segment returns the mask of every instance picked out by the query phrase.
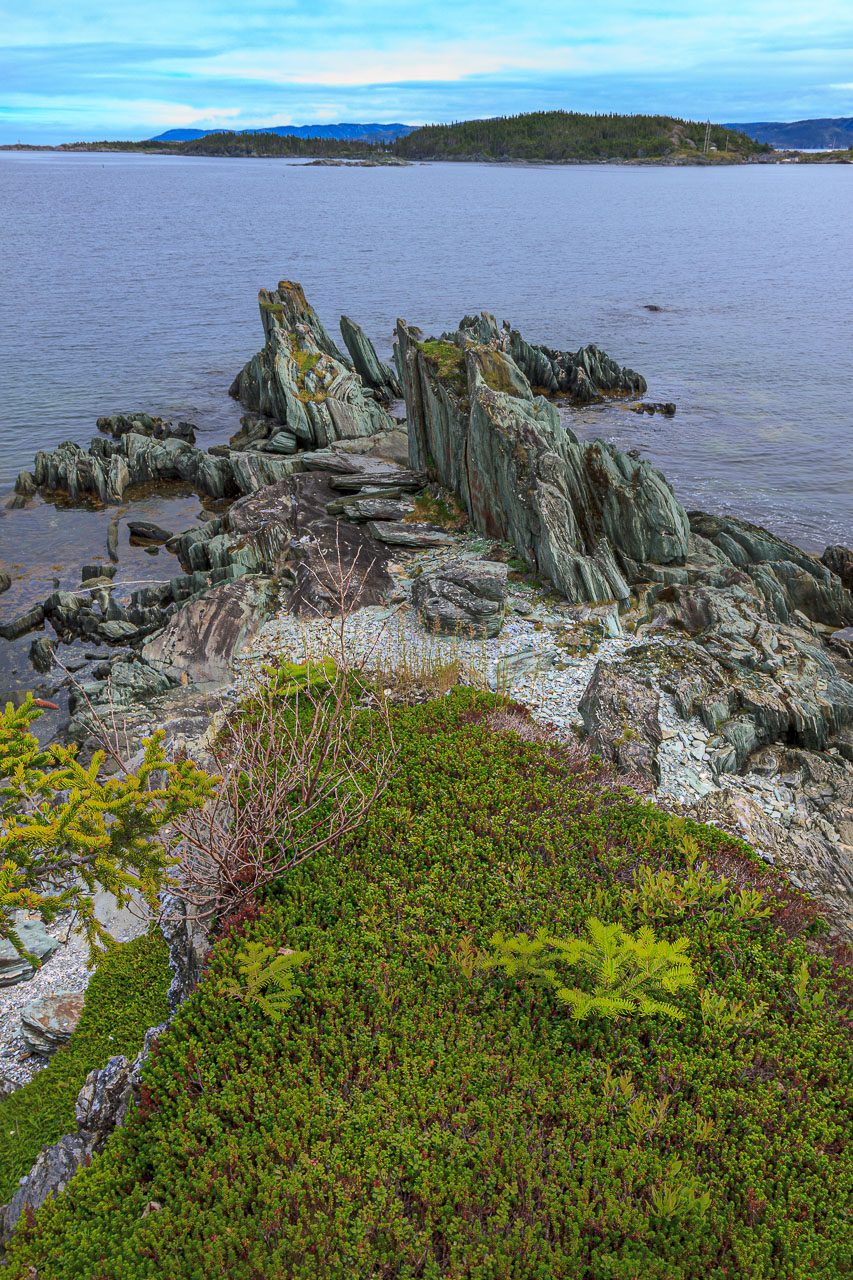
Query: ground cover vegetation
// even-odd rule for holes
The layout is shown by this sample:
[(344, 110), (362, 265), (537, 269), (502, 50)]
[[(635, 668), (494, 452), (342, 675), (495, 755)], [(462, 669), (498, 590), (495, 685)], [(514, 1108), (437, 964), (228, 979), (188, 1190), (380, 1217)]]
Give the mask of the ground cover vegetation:
[[(9, 1254), (9, 1279), (96, 1280), (305, 1277), (627, 1278), (836, 1277), (853, 1270), (851, 972), (829, 948), (811, 904), (747, 848), (719, 831), (673, 817), (625, 788), (575, 746), (556, 744), (498, 696), (454, 688), (447, 696), (392, 712), (397, 769), (358, 827), (262, 887), (222, 928), (203, 979), (159, 1041), (146, 1067), (139, 1106), (102, 1155), (18, 1229)], [(350, 726), (354, 738), (377, 732), (366, 708)]]
[(7, 1203), (18, 1188), (18, 1179), (28, 1173), (43, 1145), (55, 1143), (64, 1133), (75, 1132), (75, 1100), (90, 1071), (103, 1067), (110, 1057), (121, 1054), (132, 1060), (141, 1048), (146, 1029), (164, 1022), (170, 1015), (167, 993), (171, 978), (167, 947), (158, 931), (112, 948), (98, 966), (87, 988), (84, 1008), (69, 1045), (57, 1051), (46, 1068), (27, 1085), (0, 1101), (0, 1203)]

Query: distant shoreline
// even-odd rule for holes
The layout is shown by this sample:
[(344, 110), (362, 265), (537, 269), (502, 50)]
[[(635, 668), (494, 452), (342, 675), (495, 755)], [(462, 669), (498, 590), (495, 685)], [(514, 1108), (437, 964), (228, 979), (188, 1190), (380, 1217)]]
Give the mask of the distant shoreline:
[[(484, 155), (425, 157), (400, 165), (385, 162), (371, 153), (335, 158), (331, 167), (348, 166), (363, 167), (363, 160), (371, 161), (368, 167), (393, 168), (421, 164), (445, 163), (460, 164), (500, 164), (530, 167), (555, 167), (617, 165), (651, 167), (723, 167), (777, 164), (853, 164), (853, 153), (844, 151), (810, 152), (792, 150), (758, 155), (728, 155), (724, 153), (632, 158), (581, 158), (554, 160), (517, 157), (493, 157)], [(155, 155), (192, 158), (210, 158), (274, 160), (300, 160), (310, 165), (312, 158), (300, 154), (284, 155), (234, 153), (226, 150), (200, 153), (175, 149), (169, 146), (135, 147), (102, 146), (77, 143), (50, 145), (18, 144), (0, 144), (0, 152), (42, 152), (68, 154), (114, 154), (150, 156)]]

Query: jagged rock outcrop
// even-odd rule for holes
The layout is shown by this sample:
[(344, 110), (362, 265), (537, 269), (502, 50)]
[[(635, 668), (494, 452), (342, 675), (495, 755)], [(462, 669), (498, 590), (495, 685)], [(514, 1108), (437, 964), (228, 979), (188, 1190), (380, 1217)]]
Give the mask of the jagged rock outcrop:
[(506, 564), (468, 560), (450, 562), (415, 579), (411, 593), (411, 600), (421, 620), (430, 628), (444, 634), (457, 635), (466, 638), (492, 638), (499, 634), (504, 622), (508, 589)]
[[(465, 316), (460, 323), (459, 332), (478, 345), (487, 345), (510, 356), (532, 386), (548, 394), (566, 396), (576, 403), (585, 404), (606, 396), (644, 394), (647, 389), (646, 379), (633, 370), (620, 366), (594, 344), (582, 347), (575, 353), (530, 344), (505, 321), (500, 329), (493, 315), (483, 311), (478, 317)], [(452, 342), (456, 336), (445, 334)]]
[(395, 373), (390, 367), (379, 360), (373, 345), (360, 326), (344, 314), (339, 322), (342, 336), (356, 371), (365, 386), (374, 391), (379, 399), (386, 403), (402, 397), (402, 391)]
[(555, 406), (542, 396), (534, 396), (526, 377), (509, 354), (490, 345), (476, 345), (460, 334), (459, 344), (422, 342), (418, 332), (399, 322), (396, 354), (406, 397), (411, 467), (432, 470), (462, 501), (474, 526), (486, 536), (512, 542), (534, 570), (550, 580), (572, 602), (594, 602), (628, 599), (630, 583), (667, 575), (669, 567), (683, 565), (688, 549), (689, 523), (665, 478), (650, 466), (601, 441), (583, 444), (562, 424)]
[(853, 624), (853, 598), (837, 568), (843, 568), (842, 559), (833, 553), (844, 552), (844, 548), (829, 548), (819, 560), (766, 530), (742, 520), (693, 511), (688, 513), (691, 532), (722, 554), (724, 564), (733, 566), (747, 574), (765, 600), (773, 616), (785, 623), (798, 610), (814, 622), (839, 627)]
[(838, 545), (833, 545), (826, 548), (821, 557), (821, 563), (827, 567), (830, 571), (838, 576), (844, 586), (848, 591), (853, 592), (853, 549)]
[(26, 1210), (37, 1210), (49, 1196), (61, 1193), (80, 1168), (90, 1162), (92, 1157), (102, 1151), (110, 1135), (124, 1124), (139, 1083), (139, 1072), (149, 1055), (152, 1045), (164, 1028), (160, 1026), (148, 1029), (142, 1050), (132, 1063), (120, 1055), (110, 1058), (103, 1068), (90, 1072), (78, 1095), (75, 1105), (76, 1133), (63, 1135), (56, 1143), (42, 1148), (34, 1165), (8, 1205), (0, 1207), (0, 1247), (7, 1244), (17, 1223)]
[(136, 414), (104, 416), (98, 418), (96, 424), (99, 431), (117, 438), (130, 433), (134, 433), (159, 439), (178, 438), (195, 444), (195, 426), (188, 422), (179, 422), (176, 426), (166, 420), (143, 413)]
[(312, 307), (307, 303), (300, 284), (282, 280), (275, 291), (260, 290), (259, 305), (266, 343), (237, 376), (229, 392), (251, 411), (273, 420), (302, 449), (321, 448), (336, 440), (366, 437), (395, 428), (394, 423), (329, 336)]
[(708, 742), (708, 763), (715, 774), (740, 771), (758, 748), (776, 742), (794, 743), (808, 750), (821, 750), (853, 722), (853, 685), (842, 674), (814, 631), (778, 621), (751, 580), (743, 574), (723, 586), (675, 584), (657, 589), (648, 624), (638, 630), (649, 634), (649, 640), (625, 653), (622, 662), (642, 680), (651, 677), (673, 696), (678, 713), (685, 719), (697, 714), (714, 735)]

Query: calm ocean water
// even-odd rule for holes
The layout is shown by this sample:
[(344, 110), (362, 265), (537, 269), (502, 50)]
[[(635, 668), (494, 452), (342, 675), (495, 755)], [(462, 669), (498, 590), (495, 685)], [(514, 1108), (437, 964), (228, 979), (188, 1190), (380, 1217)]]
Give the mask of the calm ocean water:
[[(397, 316), (432, 332), (454, 327), (464, 313), (486, 309), (508, 319), (532, 340), (567, 349), (592, 341), (647, 376), (650, 399), (677, 401), (675, 419), (640, 418), (617, 407), (572, 416), (577, 433), (638, 447), (664, 471), (684, 504), (754, 519), (813, 551), (837, 540), (853, 546), (853, 169), (844, 166), (727, 168), (537, 167), (439, 164), (387, 170), (313, 167), (279, 161), (0, 152), (0, 559), (13, 567), (16, 583), (0, 602), (3, 617), (42, 598), (53, 582), (78, 583), (81, 563), (102, 551), (108, 519), (157, 515), (176, 529), (194, 522), (199, 501), (186, 494), (173, 504), (155, 497), (110, 513), (60, 511), (39, 501), (27, 513), (3, 510), (3, 496), (36, 452), (69, 438), (88, 444), (98, 415), (139, 409), (197, 423), (202, 445), (224, 440), (238, 425), (239, 409), (226, 395), (235, 372), (261, 343), (256, 291), (285, 277), (299, 280), (331, 332), (343, 311), (358, 319), (387, 358)], [(168, 575), (175, 563), (128, 550), (124, 539), (120, 574), (129, 581)]]

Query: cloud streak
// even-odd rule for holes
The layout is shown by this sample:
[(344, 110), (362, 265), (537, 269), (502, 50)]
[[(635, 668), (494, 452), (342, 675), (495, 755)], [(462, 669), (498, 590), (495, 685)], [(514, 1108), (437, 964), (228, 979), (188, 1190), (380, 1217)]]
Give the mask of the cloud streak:
[(852, 115), (853, 95), (848, 73), (853, 57), (853, 13), (828, 0), (809, 4), (759, 0), (685, 0), (675, 8), (629, 0), (603, 0), (594, 7), (571, 0), (540, 0), (539, 4), (469, 0), (426, 4), (403, 0), (318, 0), (310, 9), (296, 0), (248, 0), (242, 9), (221, 0), (151, 0), (144, 6), (119, 6), (99, 0), (78, 0), (73, 12), (65, 0), (35, 0), (19, 13), (9, 11), (0, 45), (0, 141), (64, 141), (84, 137), (145, 137), (171, 125), (248, 128), (265, 123), (305, 123), (364, 118), (422, 122), (559, 107), (578, 110), (649, 111), (720, 120)]

